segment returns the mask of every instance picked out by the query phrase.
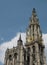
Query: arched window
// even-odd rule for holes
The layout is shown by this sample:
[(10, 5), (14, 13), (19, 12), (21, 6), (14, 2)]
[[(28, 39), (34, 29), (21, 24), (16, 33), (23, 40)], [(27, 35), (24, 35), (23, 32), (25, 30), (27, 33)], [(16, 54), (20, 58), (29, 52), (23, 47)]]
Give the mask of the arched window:
[(28, 54), (27, 59), (27, 65), (29, 65), (30, 61), (30, 56)]
[(12, 60), (12, 55), (9, 55), (9, 60)]
[(27, 50), (28, 50), (27, 53), (27, 65), (31, 65), (29, 64), (30, 62), (30, 47), (28, 47)]
[(17, 53), (14, 53), (14, 57), (16, 60), (17, 57)]
[(35, 61), (35, 46), (31, 47), (33, 48), (33, 53), (32, 58), (33, 56), (33, 61)]
[(24, 63), (25, 61), (24, 65), (26, 65), (26, 51), (24, 49)]
[(30, 52), (30, 47), (29, 48), (28, 46), (27, 51)]
[(33, 53), (35, 53), (35, 46), (31, 47), (33, 48)]

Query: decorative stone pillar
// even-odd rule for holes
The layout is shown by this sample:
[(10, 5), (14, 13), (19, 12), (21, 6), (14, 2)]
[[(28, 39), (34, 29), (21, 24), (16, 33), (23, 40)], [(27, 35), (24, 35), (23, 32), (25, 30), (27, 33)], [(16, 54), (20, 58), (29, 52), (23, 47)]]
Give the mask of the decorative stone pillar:
[(37, 34), (37, 27), (38, 26), (34, 25), (34, 39), (37, 40), (38, 39)]
[(31, 25), (31, 36), (33, 36), (33, 25)]
[(30, 65), (32, 65), (32, 58), (33, 60), (32, 56), (33, 50), (31, 45), (30, 47)]
[(24, 55), (23, 50), (23, 46), (21, 46), (20, 55), (20, 65), (24, 65), (24, 56), (23, 53)]
[(9, 65), (9, 58), (7, 61), (7, 65)]
[(38, 43), (35, 43), (35, 47), (36, 59), (37, 65), (40, 65), (40, 60), (39, 49)]
[(13, 60), (13, 65), (15, 65), (14, 62), (14, 57)]

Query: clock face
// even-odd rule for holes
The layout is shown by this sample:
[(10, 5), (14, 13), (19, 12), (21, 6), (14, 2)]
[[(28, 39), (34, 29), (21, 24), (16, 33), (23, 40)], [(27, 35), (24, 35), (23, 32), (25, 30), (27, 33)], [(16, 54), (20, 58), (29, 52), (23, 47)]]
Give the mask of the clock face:
[(28, 37), (27, 41), (29, 42), (29, 43), (33, 41), (33, 38), (32, 37)]

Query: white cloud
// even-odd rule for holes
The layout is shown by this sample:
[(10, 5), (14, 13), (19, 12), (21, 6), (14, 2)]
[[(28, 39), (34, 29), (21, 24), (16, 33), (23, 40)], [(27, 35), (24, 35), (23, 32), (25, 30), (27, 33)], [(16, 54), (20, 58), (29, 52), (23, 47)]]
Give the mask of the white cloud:
[[(9, 41), (5, 42), (0, 45), (0, 62), (2, 62), (3, 64), (4, 60), (5, 52), (7, 48), (12, 48), (12, 47), (17, 45), (17, 41), (19, 38), (20, 33), (19, 32), (16, 36)], [(26, 37), (25, 33), (21, 33), (22, 40), (24, 40), (23, 43), (25, 43), (25, 35)]]
[[(19, 37), (20, 33), (19, 32), (16, 36), (9, 41), (5, 42), (0, 45), (0, 62), (2, 62), (3, 64), (4, 60), (5, 52), (7, 48), (12, 48), (12, 47), (17, 45), (17, 41)], [(47, 34), (43, 34), (44, 43), (46, 48), (44, 49), (47, 50)], [(26, 40), (25, 41), (26, 35), (25, 33), (21, 33), (21, 36), (24, 44)], [(47, 54), (47, 53), (46, 52), (46, 54)]]
[(47, 34), (43, 34), (43, 42), (45, 46), (45, 50), (46, 62), (47, 64)]
[(46, 48), (47, 46), (47, 34), (43, 34), (43, 39), (45, 46)]

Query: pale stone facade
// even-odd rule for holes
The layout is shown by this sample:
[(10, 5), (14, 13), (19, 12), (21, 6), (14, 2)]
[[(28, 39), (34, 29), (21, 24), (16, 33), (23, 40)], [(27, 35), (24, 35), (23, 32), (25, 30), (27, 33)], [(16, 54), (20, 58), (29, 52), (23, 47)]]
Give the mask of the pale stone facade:
[(35, 8), (33, 8), (32, 15), (31, 19), (30, 17), (30, 22), (26, 32), (26, 42), (24, 47), (23, 44), (23, 43), (21, 39), (21, 34), (18, 41), (17, 42), (17, 46), (12, 48), (13, 49), (7, 49), (5, 55), (5, 60), (4, 65), (46, 65), (46, 58), (44, 53), (44, 49), (45, 47), (42, 40), (42, 34), (39, 23), (39, 20), (35, 10)]

